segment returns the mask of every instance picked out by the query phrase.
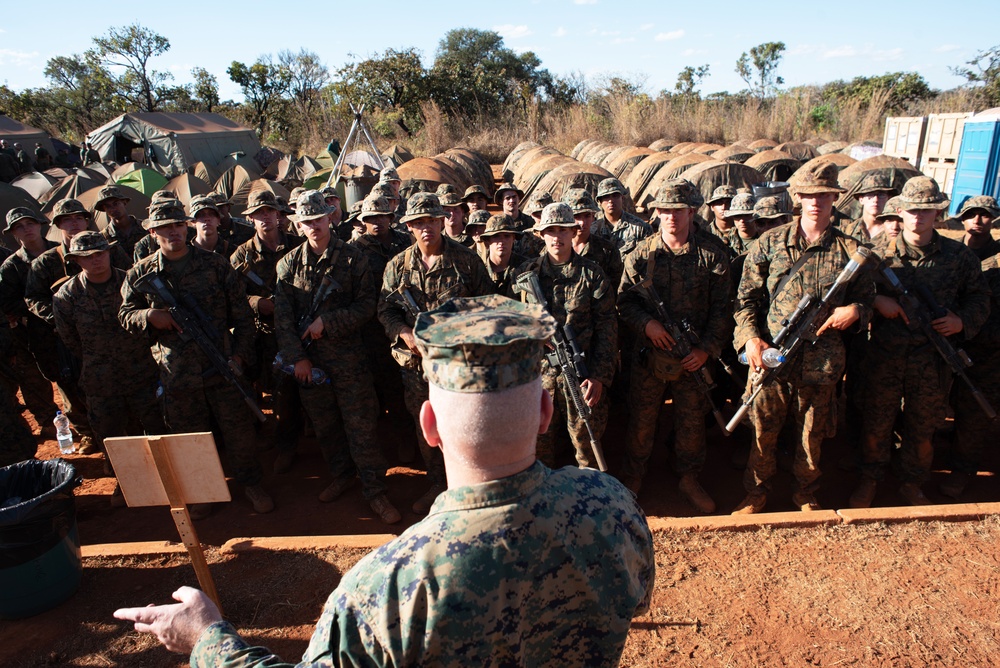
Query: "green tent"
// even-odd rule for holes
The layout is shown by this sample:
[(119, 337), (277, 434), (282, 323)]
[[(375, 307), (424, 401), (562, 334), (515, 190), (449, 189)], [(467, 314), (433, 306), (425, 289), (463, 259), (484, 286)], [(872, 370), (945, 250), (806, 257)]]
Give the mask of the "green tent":
[(117, 184), (130, 187), (143, 193), (148, 197), (157, 191), (162, 189), (167, 185), (168, 181), (163, 175), (148, 168), (142, 168), (129, 172), (117, 180)]

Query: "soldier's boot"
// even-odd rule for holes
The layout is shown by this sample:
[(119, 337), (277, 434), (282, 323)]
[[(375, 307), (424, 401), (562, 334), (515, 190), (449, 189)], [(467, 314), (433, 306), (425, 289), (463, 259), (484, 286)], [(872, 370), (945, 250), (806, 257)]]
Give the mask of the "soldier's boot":
[(899, 487), (899, 494), (912, 506), (931, 505), (930, 500), (926, 497), (918, 484), (914, 483), (905, 483)]
[(244, 491), (247, 499), (251, 501), (255, 512), (262, 514), (272, 512), (275, 506), (273, 499), (260, 484), (254, 485), (246, 486)]
[(957, 471), (953, 471), (947, 477), (939, 486), (939, 490), (945, 495), (955, 499), (959, 499), (971, 481), (972, 476), (967, 473)]
[(213, 511), (214, 507), (214, 503), (199, 503), (195, 504), (189, 504), (187, 509), (192, 520), (201, 520), (207, 518)]
[(810, 492), (795, 492), (792, 496), (792, 503), (804, 512), (810, 512), (820, 510), (821, 508), (814, 495)]
[(295, 455), (294, 451), (288, 450), (280, 450), (274, 461), (273, 469), (275, 474), (281, 474), (289, 472), (291, 469), (295, 459)]
[(389, 500), (385, 494), (381, 494), (370, 500), (370, 506), (374, 512), (378, 515), (382, 522), (386, 524), (395, 524), (401, 520), (401, 515)]
[(349, 476), (344, 476), (336, 479), (331, 483), (320, 493), (318, 498), (320, 502), (327, 503), (332, 502), (341, 496), (345, 492), (352, 487), (357, 479), (354, 475)]
[(678, 488), (687, 501), (703, 514), (710, 514), (716, 511), (716, 504), (699, 483), (695, 473), (688, 473), (683, 475), (679, 483)]
[(873, 502), (876, 492), (877, 483), (875, 479), (867, 476), (863, 476), (860, 483), (850, 496), (849, 502), (850, 508), (869, 508)]
[(766, 506), (767, 498), (765, 494), (752, 494), (747, 495), (744, 499), (731, 514), (733, 515), (754, 514), (762, 512)]
[(413, 503), (412, 508), (413, 512), (420, 514), (426, 514), (433, 504), (438, 495), (446, 490), (446, 486), (437, 482), (424, 494)]
[(85, 435), (81, 435), (78, 451), (78, 454), (87, 455), (97, 454), (100, 450), (92, 437)]

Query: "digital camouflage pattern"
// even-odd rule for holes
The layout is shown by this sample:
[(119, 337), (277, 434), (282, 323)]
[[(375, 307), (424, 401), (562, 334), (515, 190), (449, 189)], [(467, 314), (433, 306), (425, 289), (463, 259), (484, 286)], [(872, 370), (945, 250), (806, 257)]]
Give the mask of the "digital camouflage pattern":
[(980, 195), (967, 198), (963, 203), (956, 217), (961, 219), (970, 211), (979, 210), (983, 211), (989, 216), (994, 219), (1000, 216), (1000, 207), (994, 197), (985, 195)]
[(273, 297), (277, 277), (277, 264), (288, 252), (301, 244), (305, 238), (290, 235), (278, 230), (279, 241), (274, 249), (267, 247), (257, 235), (236, 248), (230, 257), (230, 263), (241, 274), (250, 271), (260, 278), (264, 285), (263, 287), (247, 279), (245, 285), (248, 298), (248, 303), (254, 314), (259, 332), (273, 333), (273, 315), (267, 316), (260, 312), (259, 300)]
[(622, 256), (618, 250), (616, 243), (602, 237), (591, 235), (586, 244), (575, 250), (578, 255), (596, 264), (601, 268), (608, 280), (610, 285), (615, 286), (619, 284), (623, 270), (623, 263)]
[[(448, 490), (437, 498), (428, 517), (358, 562), (328, 599), (301, 665), (325, 666), (340, 665), (400, 666), (405, 665), (549, 665), (598, 666), (618, 664), (632, 619), (648, 610), (656, 574), (652, 538), (644, 516), (627, 490), (610, 476), (591, 470), (567, 468), (553, 471), (538, 463), (519, 474), (487, 483)], [(229, 623), (219, 622), (205, 630), (191, 654), (192, 667), (280, 665), (265, 647), (249, 647)], [(511, 542), (510, 532), (516, 526), (518, 539)]]
[(895, 195), (896, 191), (892, 184), (889, 174), (882, 171), (873, 171), (866, 174), (861, 181), (854, 193), (855, 197), (881, 192), (889, 193), (890, 195)]
[[(364, 498), (370, 500), (386, 492), (385, 475), (387, 467), (377, 439), (376, 426), (378, 402), (365, 348), (360, 336), (363, 326), (374, 317), (376, 305), (376, 285), (364, 252), (331, 236), (328, 248), (321, 256), (314, 253), (306, 242), (292, 250), (278, 263), (275, 296), (275, 324), (278, 343), (284, 363), (291, 365), (305, 358), (326, 373), (331, 383), (324, 385), (299, 388), (299, 397), (314, 426), (320, 446), (334, 480), (355, 476), (355, 466), (362, 481)], [(316, 317), (323, 321), (324, 334), (306, 349), (303, 345), (299, 321), (311, 311), (315, 295), (326, 276), (335, 281), (337, 286), (319, 306)], [(300, 197), (300, 210), (304, 198)]]
[(732, 200), (737, 194), (737, 189), (731, 185), (725, 184), (716, 187), (710, 197), (705, 203), (710, 206), (724, 200)]
[(489, 244), (491, 236), (502, 233), (510, 233), (515, 235), (515, 241), (525, 233), (518, 230), (516, 222), (511, 217), (504, 214), (499, 214), (490, 217), (484, 230), (481, 234), (481, 242), (476, 249), (486, 268), (493, 286), (493, 293), (501, 295), (506, 295), (510, 293), (510, 287), (514, 279), (517, 268), (529, 259), (512, 249), (507, 265), (503, 270), (498, 271), (489, 259)]
[(617, 223), (611, 223), (603, 213), (597, 217), (592, 225), (591, 233), (613, 242), (623, 258), (630, 252), (644, 239), (653, 233), (652, 226), (637, 216), (623, 210), (621, 218)]
[[(51, 303), (54, 292), (58, 287), (56, 283), (65, 278), (77, 275), (80, 271), (79, 266), (67, 259), (68, 247), (62, 244), (57, 244), (33, 260), (26, 279), (25, 300), (30, 311), (53, 327), (53, 316)], [(131, 267), (132, 261), (119, 246), (111, 246), (111, 262), (113, 267), (126, 271)]]
[(404, 224), (426, 217), (435, 218), (444, 218), (446, 215), (437, 196), (433, 193), (419, 192), (410, 197), (407, 202), (406, 214), (402, 217), (400, 222)]

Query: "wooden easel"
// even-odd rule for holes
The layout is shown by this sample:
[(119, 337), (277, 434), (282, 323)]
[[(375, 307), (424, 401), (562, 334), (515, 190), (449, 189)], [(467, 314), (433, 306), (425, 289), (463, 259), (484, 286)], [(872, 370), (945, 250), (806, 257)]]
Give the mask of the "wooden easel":
[(203, 551), (187, 508), (187, 504), (227, 502), (231, 499), (212, 434), (207, 432), (156, 436), (121, 437), (105, 439), (105, 446), (128, 506), (133, 507), (168, 505), (180, 537), (188, 552), (201, 588), (222, 611), (221, 604)]

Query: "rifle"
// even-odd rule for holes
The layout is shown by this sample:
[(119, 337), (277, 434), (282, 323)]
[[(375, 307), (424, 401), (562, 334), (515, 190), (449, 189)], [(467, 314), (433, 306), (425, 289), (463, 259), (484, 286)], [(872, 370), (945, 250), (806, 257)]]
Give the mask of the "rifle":
[[(422, 310), (413, 297), (408, 283), (404, 282), (386, 297), (386, 301), (401, 306), (408, 317), (408, 323), (411, 328)], [(415, 369), (421, 368), (418, 356), (402, 341), (397, 341), (393, 345), (394, 357), (397, 352), (401, 357), (395, 358), (401, 363), (405, 360), (404, 368)]]
[(742, 404), (725, 428), (727, 432), (732, 433), (745, 416), (760, 391), (768, 384), (778, 378), (794, 355), (800, 352), (805, 342), (814, 344), (818, 338), (817, 331), (826, 321), (836, 306), (835, 302), (862, 266), (871, 259), (872, 253), (867, 247), (859, 246), (852, 255), (848, 263), (822, 298), (818, 300), (810, 293), (806, 293), (797, 305), (793, 313), (781, 322), (782, 328), (772, 342), (780, 351), (786, 362), (776, 367), (762, 367), (752, 374), (749, 391), (745, 394)]
[(139, 278), (134, 285), (136, 289), (148, 295), (157, 297), (167, 305), (167, 309), (182, 330), (179, 335), (182, 341), (194, 341), (210, 361), (214, 369), (218, 373), (238, 391), (257, 419), (263, 423), (266, 418), (250, 394), (239, 381), (242, 372), (235, 363), (225, 358), (212, 341), (221, 338), (208, 317), (193, 298), (189, 294), (181, 293), (180, 300), (174, 297), (163, 278), (155, 271)]
[[(607, 468), (602, 447), (594, 435), (590, 422), (591, 408), (583, 399), (581, 392), (581, 381), (588, 376), (583, 353), (577, 344), (575, 335), (571, 326), (567, 324), (561, 327), (557, 326), (551, 342), (554, 351), (548, 355), (549, 362), (559, 370), (563, 377), (573, 405), (576, 411), (586, 428), (599, 470), (606, 472)], [(537, 273), (529, 270), (516, 278), (515, 287), (518, 291), (531, 295), (534, 301), (551, 313), (541, 288)]]
[[(675, 343), (670, 352), (675, 358), (682, 359), (691, 354), (692, 350), (700, 341), (689, 321), (683, 320), (679, 323), (673, 319), (655, 288), (651, 276), (629, 288), (639, 293), (646, 301), (652, 305), (660, 322), (668, 331)], [(702, 365), (697, 371), (691, 374), (696, 381), (699, 390), (707, 399), (712, 412), (717, 422), (727, 437), (730, 433), (726, 428), (726, 422), (712, 397), (712, 391), (716, 386), (706, 365)]]
[[(340, 284), (329, 274), (325, 274), (320, 285), (314, 294), (309, 310), (299, 319), (297, 326), (300, 338), (309, 327), (316, 319), (319, 308), (333, 292), (341, 289)], [(312, 343), (314, 339), (310, 338), (303, 342), (303, 349), (307, 349)]]
[(996, 418), (996, 412), (981, 391), (976, 388), (966, 374), (965, 369), (972, 366), (972, 361), (963, 349), (955, 349), (947, 338), (934, 329), (932, 321), (947, 315), (947, 310), (940, 306), (926, 285), (917, 285), (914, 290), (916, 295), (907, 290), (890, 267), (883, 266), (881, 272), (891, 286), (898, 294), (897, 299), (912, 327), (917, 327), (927, 338), (951, 369), (953, 373), (963, 380), (987, 417), (992, 420)]
[(251, 269), (248, 262), (243, 263), (235, 268), (246, 280), (261, 289), (268, 294), (266, 298), (271, 299), (273, 298), (273, 290), (269, 290), (263, 279)]

